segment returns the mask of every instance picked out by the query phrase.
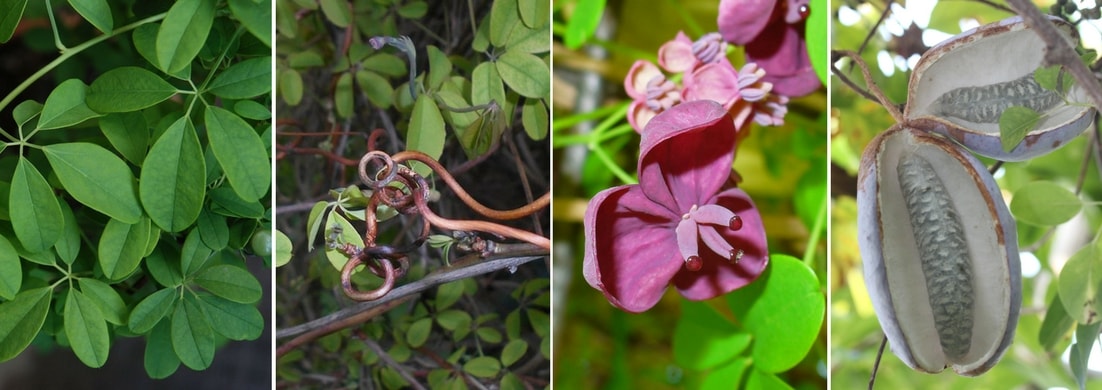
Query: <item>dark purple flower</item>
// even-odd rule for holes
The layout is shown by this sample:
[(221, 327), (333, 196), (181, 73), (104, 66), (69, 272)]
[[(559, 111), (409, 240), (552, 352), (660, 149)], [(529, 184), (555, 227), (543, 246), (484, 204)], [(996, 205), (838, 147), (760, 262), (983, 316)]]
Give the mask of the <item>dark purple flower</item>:
[(773, 84), (773, 91), (781, 95), (795, 97), (806, 95), (818, 89), (821, 84), (812, 67), (807, 52), (805, 34), (806, 19), (811, 11), (808, 7), (808, 0), (721, 0), (719, 8), (718, 27), (724, 39), (734, 44), (745, 45), (747, 61), (756, 63), (764, 69), (766, 73), (764, 80)]
[(699, 300), (710, 299), (746, 285), (759, 276), (767, 262), (766, 238), (759, 213), (749, 196), (741, 190), (730, 186), (736, 139), (735, 124), (723, 106), (713, 101), (701, 100), (682, 103), (666, 110), (650, 120), (642, 133), (641, 154), (638, 165), (639, 184), (614, 187), (598, 193), (591, 201), (585, 215), (586, 246), (583, 273), (588, 283), (602, 292), (614, 306), (630, 312), (642, 312), (654, 306), (671, 283), (688, 299)]

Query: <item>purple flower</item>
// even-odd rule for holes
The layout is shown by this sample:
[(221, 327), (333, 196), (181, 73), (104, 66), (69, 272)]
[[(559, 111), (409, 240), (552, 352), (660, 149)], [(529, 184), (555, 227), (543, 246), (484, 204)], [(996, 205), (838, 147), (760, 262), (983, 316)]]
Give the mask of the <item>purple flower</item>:
[(811, 65), (806, 48), (805, 33), (806, 19), (811, 11), (808, 7), (808, 0), (721, 0), (719, 9), (718, 26), (724, 39), (734, 44), (745, 45), (747, 61), (756, 63), (764, 69), (766, 73), (764, 80), (773, 84), (774, 92), (785, 96), (796, 97), (806, 95), (822, 86)]
[(586, 246), (583, 273), (588, 283), (602, 292), (614, 306), (630, 312), (641, 312), (655, 306), (669, 284), (673, 284), (687, 299), (698, 300), (710, 299), (746, 285), (759, 276), (767, 262), (766, 238), (759, 213), (749, 196), (741, 190), (730, 186), (736, 139), (735, 125), (724, 107), (714, 101), (702, 100), (676, 105), (651, 119), (642, 134), (641, 153), (638, 165), (639, 184), (614, 187), (598, 193), (591, 201), (585, 215)]
[(680, 87), (667, 79), (660, 69), (651, 62), (639, 60), (630, 69), (624, 83), (626, 93), (634, 100), (629, 106), (627, 116), (630, 124), (637, 132), (641, 132), (645, 125), (657, 114), (677, 104), (682, 101)]

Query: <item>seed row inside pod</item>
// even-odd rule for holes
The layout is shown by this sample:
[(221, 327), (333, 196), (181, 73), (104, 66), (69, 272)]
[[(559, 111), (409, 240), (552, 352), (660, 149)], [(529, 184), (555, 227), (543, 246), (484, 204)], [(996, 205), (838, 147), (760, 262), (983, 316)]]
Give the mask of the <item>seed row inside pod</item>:
[[(935, 373), (951, 367), (958, 374), (971, 376), (983, 374), (997, 363), (1013, 339), (1021, 304), (1021, 275), (1015, 223), (990, 172), (971, 152), (1006, 161), (1022, 161), (1057, 149), (1082, 132), (1092, 121), (1095, 110), (1079, 102), (1083, 93), (1074, 85), (1065, 93), (1041, 87), (1033, 75), (1043, 62), (1045, 43), (1019, 18), (1011, 18), (960, 34), (927, 51), (919, 61), (912, 75), (902, 121), (870, 141), (862, 156), (858, 182), (858, 230), (866, 282), (877, 317), (894, 353), (907, 365), (919, 371)], [(1002, 147), (998, 122), (1002, 112), (1017, 105), (1039, 112), (1043, 117), (1020, 145), (1006, 152)], [(1053, 21), (1074, 42), (1073, 26), (1053, 17)]]

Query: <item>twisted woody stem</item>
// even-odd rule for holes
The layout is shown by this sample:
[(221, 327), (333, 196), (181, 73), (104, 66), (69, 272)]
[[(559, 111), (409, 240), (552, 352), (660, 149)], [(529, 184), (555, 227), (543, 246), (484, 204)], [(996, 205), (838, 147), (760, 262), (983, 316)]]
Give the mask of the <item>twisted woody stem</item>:
[[(546, 250), (550, 250), (550, 239), (534, 233), (486, 221), (474, 220), (452, 220), (437, 215), (428, 207), (429, 187), (424, 178), (409, 168), (398, 163), (414, 160), (426, 164), (451, 188), (462, 201), (478, 213), (489, 218), (504, 220), (521, 218), (539, 211), (550, 203), (550, 192), (532, 203), (512, 210), (498, 210), (487, 207), (473, 199), (458, 183), (439, 162), (427, 155), (414, 151), (406, 151), (390, 156), (380, 151), (373, 151), (364, 155), (358, 165), (361, 180), (374, 190), (365, 213), (366, 229), (364, 237), (365, 248), (346, 245), (340, 249), (351, 258), (342, 269), (341, 279), (343, 291), (350, 298), (363, 301), (380, 299), (394, 287), (394, 281), (408, 270), (409, 262), (404, 253), (416, 249), (428, 236), (430, 226), (457, 231), (476, 231), (524, 241)], [(379, 205), (386, 205), (406, 215), (415, 212), (421, 215), (424, 222), (420, 236), (408, 249), (402, 250), (375, 243), (378, 232), (376, 213)], [(383, 278), (385, 283), (371, 291), (359, 291), (352, 286), (351, 277), (359, 265), (366, 265), (371, 272)], [(373, 175), (369, 175), (368, 170), (374, 160), (383, 166)], [(398, 182), (403, 186), (392, 186)]]

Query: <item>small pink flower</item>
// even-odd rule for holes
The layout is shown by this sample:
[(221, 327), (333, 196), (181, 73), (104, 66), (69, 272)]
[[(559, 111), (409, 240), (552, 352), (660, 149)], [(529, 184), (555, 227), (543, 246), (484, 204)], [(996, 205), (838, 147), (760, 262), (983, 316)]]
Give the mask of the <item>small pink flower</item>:
[(624, 83), (626, 92), (634, 101), (629, 105), (627, 116), (630, 124), (637, 132), (641, 132), (645, 125), (657, 114), (681, 102), (682, 96), (680, 88), (666, 78), (659, 68), (649, 61), (638, 60), (630, 69)]
[(591, 200), (585, 216), (586, 242), (583, 273), (588, 283), (603, 293), (612, 305), (629, 312), (642, 312), (654, 306), (671, 283), (690, 300), (709, 299), (742, 287), (756, 279), (765, 268), (768, 257), (765, 234), (760, 215), (750, 197), (740, 189), (729, 187), (736, 144), (736, 130), (727, 110), (716, 102), (704, 100), (681, 103), (652, 118), (642, 135), (641, 152), (638, 164), (639, 184), (615, 187), (600, 192)]
[(719, 30), (725, 40), (734, 44), (745, 45), (747, 62), (756, 63), (764, 69), (766, 73), (764, 80), (773, 84), (773, 91), (781, 95), (796, 97), (806, 95), (822, 86), (811, 65), (807, 52), (805, 34), (806, 19), (811, 11), (808, 6), (808, 0), (721, 0), (718, 19)]
[(688, 72), (702, 65), (718, 62), (725, 57), (727, 44), (719, 33), (706, 34), (695, 42), (691, 40), (683, 32), (679, 32), (674, 39), (666, 43), (659, 49), (658, 56), (659, 65), (667, 71), (675, 73)]

